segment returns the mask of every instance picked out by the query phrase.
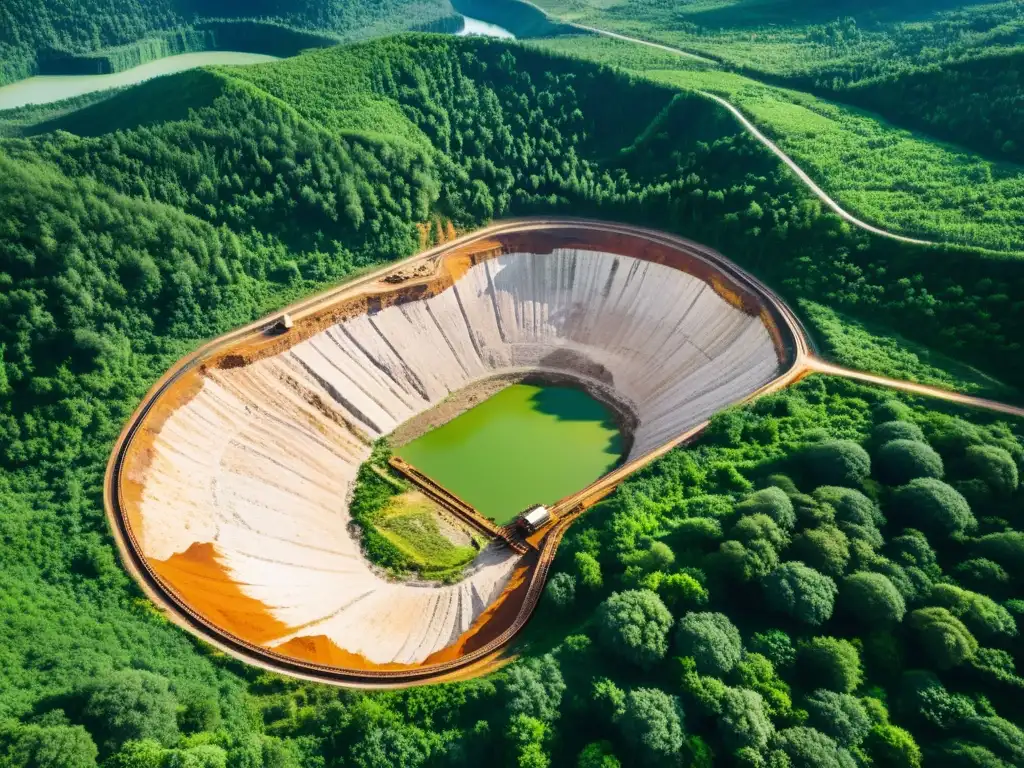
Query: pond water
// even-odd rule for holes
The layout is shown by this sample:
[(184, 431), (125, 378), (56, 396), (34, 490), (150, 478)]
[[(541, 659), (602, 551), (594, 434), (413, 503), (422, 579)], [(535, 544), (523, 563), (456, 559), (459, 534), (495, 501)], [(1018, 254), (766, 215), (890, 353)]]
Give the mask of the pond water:
[(475, 35), (493, 37), (497, 38), (514, 39), (514, 34), (503, 27), (464, 16), (464, 28), (456, 34), (460, 36)]
[(532, 503), (548, 505), (583, 488), (613, 468), (619, 462), (623, 452), (623, 440), (609, 408), (579, 388), (517, 384), (508, 387), (444, 425), (426, 433), (398, 450), (397, 454), (500, 525), (508, 522)]
[(157, 77), (207, 65), (240, 65), (262, 63), (277, 60), (277, 57), (259, 54), (222, 51), (210, 51), (184, 54), (162, 58), (119, 73), (102, 75), (40, 76), (28, 78), (0, 88), (0, 110), (16, 108), (30, 104), (47, 104), (97, 91), (132, 85)]

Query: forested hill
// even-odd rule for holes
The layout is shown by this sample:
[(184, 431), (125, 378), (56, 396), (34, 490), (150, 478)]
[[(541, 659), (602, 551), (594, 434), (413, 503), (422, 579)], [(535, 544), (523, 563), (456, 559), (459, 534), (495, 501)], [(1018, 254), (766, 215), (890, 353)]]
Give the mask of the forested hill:
[[(280, 24), (299, 30), (327, 33), (337, 39), (346, 40), (434, 26), (456, 17), (448, 0), (251, 0), (68, 0), (58, 3), (47, 0), (5, 0), (0, 6), (0, 84), (36, 74), (42, 66), (48, 74), (77, 73), (82, 66), (69, 63), (68, 58), (119, 48), (98, 65), (102, 68), (124, 69), (153, 57), (218, 45), (216, 33), (207, 30), (206, 34), (191, 28), (206, 21), (255, 20)], [(261, 37), (250, 33), (244, 36), (232, 35), (230, 28), (218, 25), (221, 36), (239, 46)], [(266, 49), (254, 52), (276, 53), (271, 42), (262, 39), (261, 44)]]

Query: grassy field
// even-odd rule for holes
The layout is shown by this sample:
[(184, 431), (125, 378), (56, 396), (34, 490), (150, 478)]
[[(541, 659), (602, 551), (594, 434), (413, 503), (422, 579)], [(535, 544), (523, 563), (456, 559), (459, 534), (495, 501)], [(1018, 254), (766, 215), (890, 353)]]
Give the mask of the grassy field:
[[(405, 555), (414, 568), (424, 577), (438, 579), (459, 579), (464, 568), (478, 553), (481, 542), (477, 541), (468, 533), (445, 519), (444, 514), (434, 503), (418, 491), (408, 491), (392, 498), (388, 505), (378, 513), (375, 523), (377, 531)], [(465, 543), (454, 543), (462, 539)]]
[(885, 371), (887, 376), (968, 394), (1009, 402), (1020, 402), (1022, 398), (1019, 391), (976, 369), (939, 352), (934, 351), (881, 327), (876, 327), (845, 315), (819, 303), (808, 300), (799, 300), (798, 307), (803, 318), (810, 327), (823, 355), (835, 363), (863, 371)]
[(869, 222), (898, 233), (941, 242), (968, 244), (999, 251), (1024, 251), (1024, 166), (1006, 162), (993, 162), (963, 149), (892, 125), (877, 115), (793, 90), (766, 85), (755, 80), (664, 52), (605, 37), (554, 38), (534, 43), (549, 49), (624, 68), (656, 81), (684, 89), (702, 90), (725, 97), (769, 136), (846, 209)]

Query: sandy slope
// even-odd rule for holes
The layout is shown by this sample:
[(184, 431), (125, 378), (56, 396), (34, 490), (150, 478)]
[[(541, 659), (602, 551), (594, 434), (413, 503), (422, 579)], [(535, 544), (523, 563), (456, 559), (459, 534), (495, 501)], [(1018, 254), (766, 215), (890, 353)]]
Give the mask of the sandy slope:
[(517, 563), (515, 554), (493, 546), (482, 553), (465, 579), (456, 585), (424, 586), (386, 582), (370, 568), (348, 530), (346, 499), (359, 464), (369, 455), (369, 442), (479, 378), (524, 369), (550, 369), (598, 378), (639, 417), (631, 457), (642, 455), (775, 378), (779, 367), (775, 347), (760, 319), (730, 305), (702, 281), (677, 269), (625, 256), (569, 249), (546, 255), (515, 253), (477, 264), (441, 294), (344, 321), (282, 353), (244, 367), (208, 370), (198, 394), (168, 417), (155, 438), (140, 501), (142, 550), (147, 558), (164, 561), (198, 543), (211, 543), (217, 560), (246, 597), (265, 605), (276, 626), (288, 629), (262, 643), (272, 648), (299, 637), (324, 636), (339, 647), (375, 663), (417, 663), (455, 641), (500, 593)]

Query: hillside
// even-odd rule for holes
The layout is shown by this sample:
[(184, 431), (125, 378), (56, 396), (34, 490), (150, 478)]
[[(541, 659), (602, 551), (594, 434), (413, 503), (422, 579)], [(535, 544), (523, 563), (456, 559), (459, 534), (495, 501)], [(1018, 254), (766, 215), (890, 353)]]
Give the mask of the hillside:
[[(894, 333), (1019, 386), (1024, 385), (1024, 260), (966, 247), (919, 247), (871, 237), (834, 217), (717, 103), (668, 83), (516, 44), (418, 34), (321, 50), (269, 65), (194, 71), (156, 80), (45, 124), (36, 136), (0, 141), (0, 489), (4, 548), (0, 549), (0, 766), (54, 768), (206, 768), (470, 765), (890, 766), (1019, 764), (1023, 755), (1020, 663), (1022, 424), (817, 376), (785, 392), (716, 416), (705, 439), (650, 466), (570, 530), (538, 616), (517, 649), (522, 661), (480, 680), (384, 693), (342, 691), (282, 678), (239, 663), (186, 636), (157, 613), (118, 564), (102, 509), (103, 474), (112, 442), (145, 391), (178, 356), (295, 298), (495, 218), (536, 214), (591, 216), (659, 227), (713, 246), (810, 310), (806, 319), (833, 340), (837, 323), (857, 340)], [(872, 365), (917, 377), (926, 369), (879, 342)]]
[(165, 55), (215, 48), (291, 56), (304, 48), (331, 42), (384, 35), (405, 30), (458, 25), (449, 0), (373, 0), (369, 2), (303, 0), (299, 2), (218, 0), (200, 3), (195, 0), (74, 0), (58, 4), (42, 0), (8, 0), (0, 11), (0, 85), (35, 74), (66, 74), (119, 71)]
[(1022, 160), (1012, 105), (1021, 103), (1021, 82), (1014, 74), (1024, 41), (1024, 11), (1018, 2), (932, 2), (920, 1), (819, 4), (784, 0), (701, 0), (680, 6), (667, 0), (632, 0), (611, 4), (594, 0), (540, 0), (535, 4), (560, 20), (587, 25), (673, 46), (715, 60), (727, 69), (769, 84), (792, 88), (869, 108), (903, 127), (925, 129), (937, 137), (961, 143), (993, 159)]

